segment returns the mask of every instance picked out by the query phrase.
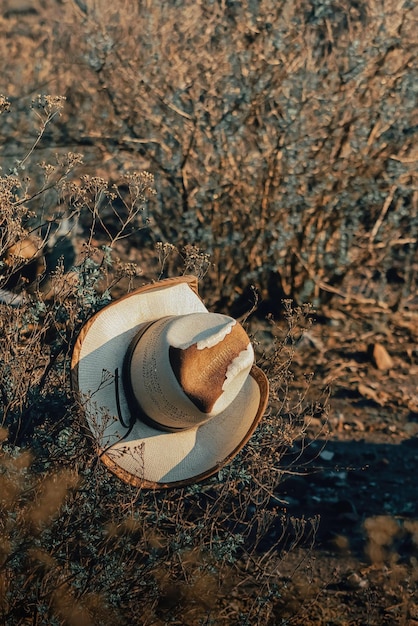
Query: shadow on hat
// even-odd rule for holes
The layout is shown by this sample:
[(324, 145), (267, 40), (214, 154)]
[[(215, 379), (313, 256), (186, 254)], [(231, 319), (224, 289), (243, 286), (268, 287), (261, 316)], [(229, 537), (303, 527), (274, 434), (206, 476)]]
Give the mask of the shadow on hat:
[(255, 365), (253, 348), (242, 326), (231, 317), (208, 311), (199, 297), (195, 276), (164, 280), (142, 287), (105, 307), (87, 322), (78, 336), (72, 355), (72, 385), (83, 407), (88, 425), (98, 445), (101, 459), (109, 469), (126, 482), (138, 487), (176, 487), (200, 481), (214, 474), (234, 457), (251, 437), (265, 410), (268, 399), (268, 382), (264, 373)]

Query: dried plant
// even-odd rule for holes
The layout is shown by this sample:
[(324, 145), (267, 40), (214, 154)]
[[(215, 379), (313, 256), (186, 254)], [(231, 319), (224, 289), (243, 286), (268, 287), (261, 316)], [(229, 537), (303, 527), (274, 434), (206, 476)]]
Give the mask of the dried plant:
[[(277, 309), (283, 297), (319, 304), (331, 298), (360, 302), (373, 300), (383, 307), (406, 307), (416, 291), (417, 224), (416, 133), (416, 36), (413, 4), (371, 0), (354, 5), (350, 2), (247, 2), (211, 2), (183, 0), (168, 7), (157, 4), (136, 7), (93, 1), (71, 2), (58, 15), (50, 10), (47, 24), (54, 22), (58, 37), (30, 80), (34, 90), (47, 74), (57, 75), (56, 86), (67, 98), (65, 126), (48, 138), (51, 149), (66, 144), (81, 146), (90, 164), (108, 162), (114, 181), (138, 160), (157, 177), (157, 197), (145, 239), (142, 232), (131, 244), (151, 248), (156, 240), (178, 247), (197, 246), (212, 259), (205, 278), (207, 297), (226, 307), (243, 298), (249, 285), (255, 285), (262, 300), (274, 300), (270, 307)], [(3, 92), (13, 71), (25, 72), (20, 57), (4, 71)], [(41, 25), (33, 38), (43, 34)]]

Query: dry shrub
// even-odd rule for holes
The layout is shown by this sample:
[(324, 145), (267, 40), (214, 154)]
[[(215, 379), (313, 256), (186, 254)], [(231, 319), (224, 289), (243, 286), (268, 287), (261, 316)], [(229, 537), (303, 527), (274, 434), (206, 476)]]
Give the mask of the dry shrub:
[(418, 550), (418, 520), (405, 520), (403, 525), (406, 532), (410, 534), (412, 544), (415, 550)]
[(85, 596), (82, 603), (78, 602), (73, 593), (70, 586), (64, 585), (55, 590), (52, 595), (52, 601), (56, 615), (66, 626), (93, 626), (96, 624), (100, 614), (97, 613), (97, 607), (100, 607), (102, 599), (94, 594), (92, 598)]
[(44, 478), (35, 493), (34, 502), (28, 509), (25, 514), (28, 521), (34, 528), (34, 530), (39, 532), (44, 526), (51, 524), (54, 519), (58, 516), (62, 506), (70, 491), (76, 489), (78, 485), (79, 479), (76, 473), (70, 470), (63, 470), (63, 471), (51, 474)]
[(401, 529), (399, 524), (393, 517), (386, 515), (381, 515), (373, 517), (367, 518), (364, 523), (365, 530), (368, 541), (366, 552), (372, 563), (382, 565), (395, 550), (394, 542), (401, 533)]
[[(271, 0), (234, 2), (182, 0), (171, 3), (116, 3), (73, 0), (57, 11), (51, 1), (47, 20), (31, 29), (27, 44), (37, 58), (36, 71), (29, 71), (28, 62), (9, 35), (1, 44), (11, 60), (0, 83), (0, 92), (11, 84), (10, 97), (20, 98), (19, 83), (35, 91), (47, 76), (54, 76), (56, 90), (68, 98), (63, 122), (45, 140), (42, 147), (80, 146), (90, 169), (96, 159), (116, 182), (134, 161), (155, 173), (158, 199), (152, 205), (149, 230), (136, 239), (136, 246), (149, 246), (157, 241), (177, 246), (197, 245), (213, 260), (204, 284), (209, 300), (227, 306), (241, 297), (240, 308), (249, 308), (247, 286), (254, 284), (264, 299), (273, 299), (272, 308), (277, 309), (283, 296), (320, 302), (332, 296), (378, 300), (382, 305), (405, 306), (416, 289), (417, 271), (416, 107), (416, 6), (391, 0), (353, 2), (278, 2)], [(3, 150), (11, 157), (23, 135), (10, 119), (8, 140)]]

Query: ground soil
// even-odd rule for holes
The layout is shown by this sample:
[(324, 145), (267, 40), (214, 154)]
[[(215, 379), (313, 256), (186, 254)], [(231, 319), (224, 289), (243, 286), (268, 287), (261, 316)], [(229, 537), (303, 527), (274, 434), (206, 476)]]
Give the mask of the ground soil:
[(305, 416), (305, 429), (284, 458), (291, 472), (278, 491), (287, 514), (296, 518), (314, 519), (315, 537), (289, 552), (279, 565), (279, 575), (283, 591), (282, 606), (277, 608), (278, 623), (314, 625), (418, 625), (418, 503), (417, 492), (418, 452), (418, 314), (415, 306), (401, 312), (379, 309), (369, 304), (342, 303), (324, 310), (297, 347), (293, 364), (295, 380), (303, 380), (307, 372), (314, 372), (313, 385), (318, 387), (331, 385), (331, 394), (327, 414)]

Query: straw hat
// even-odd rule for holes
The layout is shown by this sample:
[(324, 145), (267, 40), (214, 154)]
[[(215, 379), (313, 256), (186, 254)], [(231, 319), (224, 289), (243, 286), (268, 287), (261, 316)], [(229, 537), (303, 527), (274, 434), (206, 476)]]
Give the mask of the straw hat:
[(123, 480), (135, 486), (156, 487), (179, 486), (199, 481), (213, 474), (235, 456), (251, 436), (264, 412), (268, 397), (268, 381), (263, 372), (253, 364), (254, 356), (250, 340), (240, 324), (228, 316), (208, 312), (197, 293), (197, 279), (192, 276), (165, 280), (142, 287), (102, 309), (86, 323), (77, 339), (72, 356), (72, 382), (84, 409), (89, 427), (98, 442), (100, 457), (107, 467)]

